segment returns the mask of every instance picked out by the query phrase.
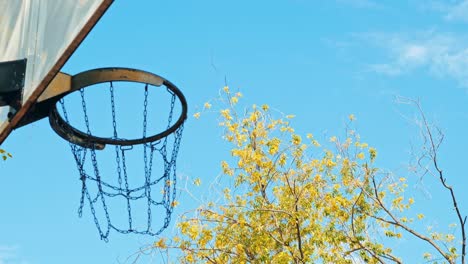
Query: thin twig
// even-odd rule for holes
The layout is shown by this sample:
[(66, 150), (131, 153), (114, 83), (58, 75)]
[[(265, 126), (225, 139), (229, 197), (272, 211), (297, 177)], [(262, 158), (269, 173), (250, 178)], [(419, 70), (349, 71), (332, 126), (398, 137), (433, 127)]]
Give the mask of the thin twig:
[(465, 264), (466, 250), (466, 234), (465, 227), (467, 216), (463, 217), (459, 208), (455, 194), (452, 186), (448, 185), (445, 177), (444, 176), (443, 171), (440, 167), (438, 161), (438, 150), (443, 141), (444, 136), (440, 129), (436, 127), (439, 137), (436, 142), (430, 126), (420, 104), (418, 101), (410, 100), (417, 108), (422, 119), (425, 132), (428, 138), (428, 142), (430, 147), (429, 156), (438, 175), (439, 180), (446, 189), (449, 190), (453, 205), (457, 215), (458, 220), (461, 226), (461, 230), (460, 230), (462, 237), (462, 246), (461, 263)]

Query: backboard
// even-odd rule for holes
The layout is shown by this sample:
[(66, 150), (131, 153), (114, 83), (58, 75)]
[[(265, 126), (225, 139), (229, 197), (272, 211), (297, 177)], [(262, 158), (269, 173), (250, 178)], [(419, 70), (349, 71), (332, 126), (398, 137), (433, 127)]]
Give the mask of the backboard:
[(10, 106), (0, 106), (0, 145), (4, 141), (15, 127), (28, 112), (83, 40), (114, 0), (13, 0), (0, 0), (0, 48), (0, 63), (4, 62), (26, 60), (26, 66), (24, 72), (24, 86), (19, 101), (21, 106), (15, 114), (8, 116)]

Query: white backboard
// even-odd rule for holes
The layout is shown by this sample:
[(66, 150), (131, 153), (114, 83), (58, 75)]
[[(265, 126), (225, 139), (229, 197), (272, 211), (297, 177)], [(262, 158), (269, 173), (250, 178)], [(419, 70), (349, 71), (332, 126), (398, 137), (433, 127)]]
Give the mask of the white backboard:
[(25, 82), (22, 99), (23, 104), (19, 111), (10, 121), (7, 116), (10, 107), (0, 107), (0, 144), (5, 140), (15, 126), (28, 111), (75, 50), (114, 0), (0, 0), (0, 62), (27, 59)]

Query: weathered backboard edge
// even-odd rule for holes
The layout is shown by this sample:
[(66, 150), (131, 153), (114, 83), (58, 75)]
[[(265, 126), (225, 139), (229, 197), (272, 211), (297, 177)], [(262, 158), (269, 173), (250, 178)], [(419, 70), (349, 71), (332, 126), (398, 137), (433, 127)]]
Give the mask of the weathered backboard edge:
[[(4, 129), (0, 134), (0, 146), (10, 134), (14, 130), (16, 126), (36, 102), (37, 100), (67, 61), (90, 32), (113, 2), (115, 0), (104, 0), (82, 29), (68, 47), (67, 47), (62, 55), (33, 92), (29, 98), (10, 121), (3, 124)], [(3, 129), (1, 126), (0, 129)]]

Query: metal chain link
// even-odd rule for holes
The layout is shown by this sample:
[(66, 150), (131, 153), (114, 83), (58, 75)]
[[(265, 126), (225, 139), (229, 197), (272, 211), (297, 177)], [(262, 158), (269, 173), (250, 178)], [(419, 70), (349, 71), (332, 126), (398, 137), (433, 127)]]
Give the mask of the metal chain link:
[[(145, 177), (144, 185), (134, 188), (129, 186), (126, 152), (134, 150), (133, 146), (127, 147), (115, 146), (115, 156), (118, 187), (102, 180), (99, 168), (96, 149), (92, 148), (89, 149), (70, 143), (72, 153), (76, 162), (82, 183), (82, 189), (78, 214), (82, 215), (85, 200), (87, 200), (96, 226), (102, 240), (107, 241), (111, 229), (123, 234), (134, 233), (154, 236), (159, 234), (169, 225), (176, 195), (176, 160), (182, 136), (183, 126), (182, 124), (173, 134), (155, 142), (143, 144), (144, 177)], [(123, 229), (112, 224), (106, 201), (114, 197), (123, 197), (126, 201), (128, 220), (128, 229)], [(147, 221), (146, 228), (136, 227), (133, 222), (132, 201), (143, 199), (147, 199)], [(110, 96), (112, 115), (113, 138), (118, 139), (118, 128), (115, 103), (115, 93), (113, 83), (110, 81)], [(152, 230), (153, 218), (153, 206), (162, 206), (166, 213), (164, 217), (162, 226), (156, 231)], [(146, 83), (143, 101), (143, 138), (147, 137), (148, 123), (148, 109), (149, 87)], [(152, 180), (152, 168), (155, 153), (159, 153), (164, 165), (163, 175)], [(90, 125), (84, 91), (80, 89), (81, 103), (87, 135), (91, 135)], [(167, 129), (171, 126), (177, 96), (168, 89), (166, 90), (172, 95), (167, 123)], [(162, 181), (164, 193), (160, 202), (154, 200), (152, 196), (152, 188), (156, 188)], [(104, 214), (107, 227), (103, 229), (96, 210), (99, 202)], [(91, 181), (97, 185), (97, 193), (95, 198), (93, 199), (87, 186)], [(86, 174), (85, 167), (88, 152), (94, 175)], [(64, 100), (60, 100), (65, 121), (69, 123), (68, 115)], [(168, 159), (168, 147), (172, 147), (170, 159)], [(174, 139), (169, 143), (169, 137)], [(138, 193), (144, 190), (142, 194)]]
[[(103, 193), (101, 177), (99, 170), (97, 158), (96, 154), (96, 150), (94, 147), (90, 149), (92, 165), (93, 165), (94, 173), (98, 187), (98, 193), (95, 200), (92, 201), (86, 186), (86, 190), (87, 198), (90, 204), (93, 204), (100, 197), (101, 202), (103, 207), (107, 222), (106, 233), (102, 232), (100, 225), (92, 206), (92, 211), (95, 222), (100, 234), (102, 240), (108, 241), (107, 240), (110, 230), (110, 218), (105, 200), (105, 196), (101, 194)], [(84, 89), (81, 89), (80, 92), (84, 117), (87, 133), (89, 135), (91, 135), (88, 113), (87, 112), (87, 107), (85, 97)], [(80, 205), (81, 208), (84, 205)]]
[[(144, 161), (145, 183), (145, 194), (147, 198), (147, 227), (146, 232), (150, 232), (151, 228), (152, 218), (151, 208), (152, 206), (150, 196), (151, 198), (151, 178), (150, 171), (148, 165), (148, 155), (147, 157), (148, 144), (144, 144), (143, 149)], [(146, 84), (144, 90), (143, 116), (143, 138), (146, 138), (147, 132), (147, 113), (148, 97), (149, 93), (148, 88), (148, 84)], [(151, 157), (152, 159), (152, 154)]]
[[(114, 139), (118, 138), (117, 126), (116, 117), (115, 102), (114, 91), (113, 82), (110, 82), (110, 91), (111, 107), (112, 115), (113, 135)], [(115, 148), (116, 157), (117, 171), (119, 188), (122, 189), (122, 173), (120, 155), (119, 150), (119, 146), (116, 145)], [(121, 189), (120, 192), (121, 194)]]

